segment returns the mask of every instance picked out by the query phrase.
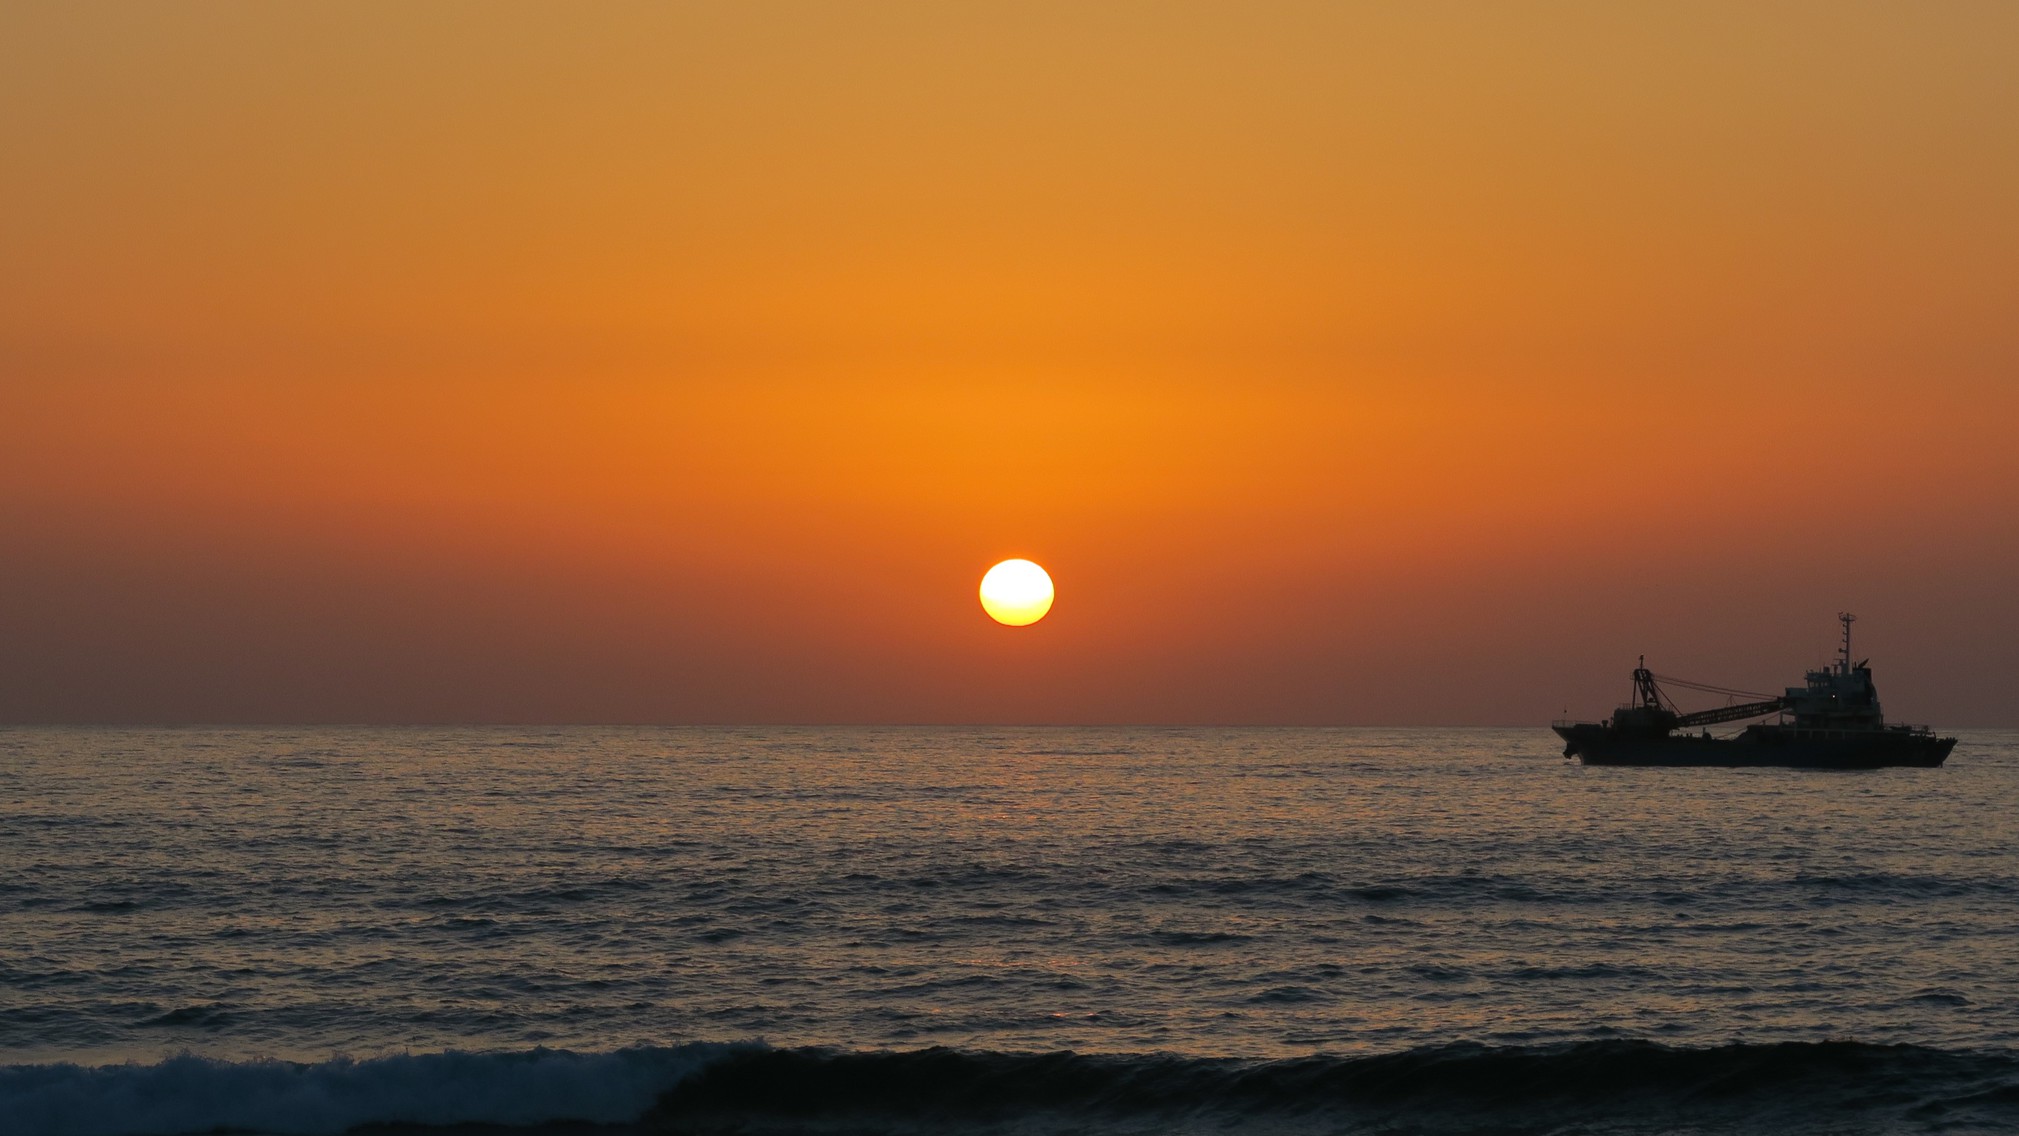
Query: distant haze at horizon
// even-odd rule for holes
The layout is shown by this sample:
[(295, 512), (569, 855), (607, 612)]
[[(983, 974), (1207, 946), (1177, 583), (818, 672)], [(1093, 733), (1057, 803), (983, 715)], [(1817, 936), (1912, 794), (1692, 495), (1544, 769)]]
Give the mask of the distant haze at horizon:
[[(1329, 3), (1259, 5), (606, 7), (330, 5), (125, 8), (18, 4), (0, 16), (0, 389), (0, 722), (1535, 724), (1612, 709), (1639, 654), (1657, 671), (1771, 693), (1832, 656), (1838, 610), (1851, 610), (1890, 718), (1952, 728), (2019, 725), (2019, 102), (2019, 7), (1612, 6), (1365, 12)], [(1008, 557), (1034, 559), (1057, 581), (1056, 607), (1028, 629), (994, 625), (975, 602), (981, 572)]]

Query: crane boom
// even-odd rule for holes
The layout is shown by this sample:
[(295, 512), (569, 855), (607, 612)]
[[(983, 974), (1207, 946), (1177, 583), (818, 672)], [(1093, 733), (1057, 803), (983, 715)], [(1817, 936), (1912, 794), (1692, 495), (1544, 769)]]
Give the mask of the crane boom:
[(1787, 701), (1784, 697), (1770, 700), (1738, 704), (1680, 715), (1676, 718), (1675, 727), (1685, 729), (1762, 716), (1780, 711), (1785, 708)]

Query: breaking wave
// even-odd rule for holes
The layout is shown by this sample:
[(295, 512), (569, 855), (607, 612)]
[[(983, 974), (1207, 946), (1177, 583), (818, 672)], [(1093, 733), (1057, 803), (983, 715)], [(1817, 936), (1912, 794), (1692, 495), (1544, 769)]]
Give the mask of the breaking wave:
[(0, 1069), (0, 1116), (17, 1136), (156, 1136), (232, 1132), (303, 1136), (445, 1127), (579, 1130), (584, 1124), (666, 1134), (918, 1132), (1470, 1132), (2019, 1132), (2019, 1054), (1840, 1042), (1740, 1044), (1688, 1050), (1635, 1041), (1599, 1041), (1548, 1047), (1441, 1046), (1363, 1057), (1313, 1057), (1278, 1061), (955, 1051), (863, 1052), (703, 1044), (586, 1054), (552, 1050), (414, 1055), (308, 1064), (277, 1061), (235, 1063), (185, 1056), (150, 1065), (24, 1065)]

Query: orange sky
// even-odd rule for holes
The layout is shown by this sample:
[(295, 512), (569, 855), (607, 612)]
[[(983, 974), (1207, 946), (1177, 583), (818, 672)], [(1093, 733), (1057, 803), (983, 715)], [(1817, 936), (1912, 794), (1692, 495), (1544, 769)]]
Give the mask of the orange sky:
[[(1282, 4), (50, 5), (0, 8), (0, 716), (3, 721), (342, 721), (1526, 723), (1610, 708), (1639, 652), (1666, 673), (1772, 688), (1818, 660), (1848, 606), (1894, 715), (1948, 725), (2019, 723), (2019, 66), (2019, 6), (1986, 4)], [(972, 593), (987, 565), (1013, 555), (1045, 563), (1061, 588), (1053, 615), (1022, 631), (989, 624)]]

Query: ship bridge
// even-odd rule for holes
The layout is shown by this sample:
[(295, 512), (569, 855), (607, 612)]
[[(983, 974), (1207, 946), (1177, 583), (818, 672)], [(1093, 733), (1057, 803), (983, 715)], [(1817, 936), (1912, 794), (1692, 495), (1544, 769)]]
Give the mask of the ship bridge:
[(1784, 699), (1795, 720), (1796, 727), (1806, 729), (1875, 729), (1883, 726), (1883, 716), (1867, 660), (1852, 662), (1851, 627), (1856, 617), (1847, 612), (1838, 615), (1844, 629), (1838, 660), (1824, 669), (1806, 672), (1806, 686), (1786, 688)]

